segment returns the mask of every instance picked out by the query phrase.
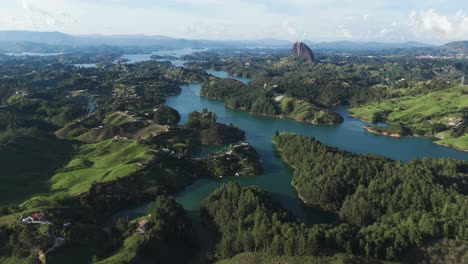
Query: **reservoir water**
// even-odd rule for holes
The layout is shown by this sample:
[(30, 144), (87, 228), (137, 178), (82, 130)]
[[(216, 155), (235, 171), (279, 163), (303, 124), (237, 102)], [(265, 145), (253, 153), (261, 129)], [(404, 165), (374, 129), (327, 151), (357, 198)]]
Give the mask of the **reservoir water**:
[[(264, 170), (262, 175), (254, 177), (239, 177), (220, 180), (214, 179), (201, 179), (176, 195), (176, 199), (192, 215), (196, 215), (204, 198), (216, 188), (229, 181), (236, 181), (246, 185), (255, 185), (265, 189), (287, 209), (303, 221), (310, 224), (314, 223), (329, 222), (333, 217), (328, 214), (312, 209), (304, 209), (295, 191), (291, 185), (292, 172), (274, 151), (271, 141), (272, 136), (275, 130), (282, 132), (290, 132), (302, 135), (315, 137), (325, 144), (356, 153), (367, 153), (376, 154), (403, 161), (408, 161), (415, 158), (431, 157), (438, 158), (446, 157), (464, 160), (468, 160), (468, 152), (464, 152), (434, 144), (430, 139), (413, 137), (395, 138), (373, 134), (366, 131), (361, 127), (365, 124), (359, 120), (349, 116), (345, 106), (335, 107), (335, 111), (344, 117), (344, 122), (339, 125), (316, 125), (298, 122), (293, 120), (253, 115), (245, 111), (228, 109), (222, 101), (205, 99), (199, 96), (201, 86), (200, 82), (191, 84), (181, 85), (182, 91), (179, 95), (168, 97), (166, 104), (176, 109), (181, 115), (181, 124), (185, 123), (189, 112), (206, 108), (217, 114), (219, 122), (232, 123), (246, 132), (246, 139), (260, 154)], [(127, 211), (124, 215), (133, 216), (146, 214), (147, 204)], [(211, 74), (223, 78), (230, 77), (226, 72), (207, 71)], [(250, 80), (246, 78), (235, 78), (245, 83)]]

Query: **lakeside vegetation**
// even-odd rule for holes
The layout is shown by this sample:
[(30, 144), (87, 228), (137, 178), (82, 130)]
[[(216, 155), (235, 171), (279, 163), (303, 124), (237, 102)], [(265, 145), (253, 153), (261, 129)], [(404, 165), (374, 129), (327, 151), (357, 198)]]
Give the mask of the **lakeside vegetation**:
[(294, 168), (294, 177), (292, 183), (306, 204), (335, 212), (340, 216), (341, 223), (335, 227), (342, 232), (339, 237), (347, 239), (335, 241), (335, 247), (350, 253), (361, 254), (379, 259), (398, 260), (412, 247), (418, 247), (432, 240), (446, 238), (466, 241), (467, 237), (465, 226), (468, 212), (466, 191), (467, 162), (448, 159), (432, 159), (426, 158), (403, 163), (375, 156), (358, 155), (338, 150), (324, 145), (312, 138), (290, 134), (281, 134), (274, 137), (273, 141), (283, 159)]
[(224, 101), (226, 106), (230, 108), (245, 110), (255, 114), (271, 116), (285, 117), (297, 120), (303, 122), (308, 122), (316, 124), (334, 124), (343, 122), (342, 117), (325, 108), (309, 102), (296, 99), (279, 94), (275, 90), (278, 85), (268, 86), (265, 84), (262, 88), (259, 83), (253, 82), (251, 84), (245, 85), (238, 81), (231, 79), (213, 78), (202, 86), (200, 94), (201, 96), (213, 99), (219, 99)]
[[(435, 91), (420, 95), (414, 95), (410, 94), (395, 98), (387, 101), (369, 104), (349, 109), (351, 115), (372, 123), (379, 122), (387, 122), (393, 125), (387, 128), (372, 126), (367, 129), (375, 132), (402, 135), (418, 135), (435, 137), (441, 139), (435, 142), (447, 145), (463, 150), (468, 150), (466, 138), (468, 134), (468, 89), (462, 85)], [(398, 126), (403, 127), (407, 129), (391, 129)]]

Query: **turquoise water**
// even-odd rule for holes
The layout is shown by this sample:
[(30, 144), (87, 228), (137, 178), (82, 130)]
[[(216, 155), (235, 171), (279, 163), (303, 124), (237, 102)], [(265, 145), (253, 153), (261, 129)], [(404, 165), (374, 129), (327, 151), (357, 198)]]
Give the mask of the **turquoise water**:
[[(315, 125), (297, 122), (293, 120), (253, 115), (245, 111), (226, 109), (222, 101), (205, 99), (198, 96), (201, 84), (194, 84), (181, 85), (182, 90), (181, 94), (168, 97), (166, 104), (178, 110), (181, 115), (181, 125), (186, 121), (188, 113), (194, 110), (200, 110), (207, 108), (217, 114), (219, 122), (232, 123), (246, 132), (246, 139), (260, 154), (264, 169), (264, 173), (260, 176), (231, 178), (221, 180), (207, 179), (201, 179), (176, 195), (176, 199), (188, 211), (198, 211), (204, 198), (222, 184), (231, 181), (236, 181), (246, 185), (255, 185), (263, 188), (272, 194), (274, 198), (280, 201), (283, 206), (295, 214), (298, 218), (307, 223), (316, 223), (327, 222), (334, 218), (330, 215), (313, 209), (304, 209), (290, 183), (292, 178), (292, 172), (274, 151), (271, 141), (272, 136), (275, 130), (282, 132), (292, 132), (297, 134), (315, 137), (325, 144), (356, 153), (369, 153), (381, 155), (398, 160), (407, 161), (415, 158), (430, 157), (440, 158), (445, 157), (468, 160), (468, 153), (434, 144), (430, 139), (413, 137), (395, 138), (377, 135), (365, 131), (362, 127), (364, 123), (357, 119), (349, 117), (345, 106), (337, 107), (333, 110), (344, 116), (344, 122), (339, 125)], [(125, 212), (129, 215), (141, 215), (146, 212), (147, 204)], [(224, 78), (229, 77), (226, 72), (207, 71), (211, 74)], [(249, 79), (243, 78), (244, 83)]]
[[(126, 54), (122, 55), (122, 58), (128, 60), (127, 63), (136, 63), (151, 60), (150, 56), (154, 55), (165, 56), (171, 56), (176, 58), (180, 58), (180, 57), (185, 55), (189, 55), (195, 52), (202, 51), (206, 50), (204, 49), (199, 49), (185, 48), (183, 49), (179, 49), (168, 51), (155, 51), (150, 53), (144, 54)], [(170, 60), (170, 61), (174, 66), (179, 67), (183, 67), (183, 66), (186, 61), (178, 59), (176, 60)], [(162, 59), (158, 59), (158, 61), (167, 61), (169, 60)]]
[(221, 78), (231, 78), (239, 81), (245, 84), (247, 84), (249, 83), (251, 79), (250, 78), (238, 77), (234, 76), (230, 76), (227, 72), (223, 71), (207, 70), (206, 71), (207, 73), (215, 76)]

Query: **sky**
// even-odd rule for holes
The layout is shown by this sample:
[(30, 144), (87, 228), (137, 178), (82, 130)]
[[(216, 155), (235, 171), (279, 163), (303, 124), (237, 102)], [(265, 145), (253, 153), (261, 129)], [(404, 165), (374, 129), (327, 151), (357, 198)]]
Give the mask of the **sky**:
[(0, 0), (0, 30), (58, 31), (75, 35), (94, 34), (131, 34), (162, 35), (181, 38), (224, 40), (240, 40), (273, 38), (293, 41), (300, 40), (309, 40), (314, 42), (339, 40), (395, 42), (416, 41), (438, 44), (456, 40), (468, 40), (468, 0), (240, 0), (15, 0)]

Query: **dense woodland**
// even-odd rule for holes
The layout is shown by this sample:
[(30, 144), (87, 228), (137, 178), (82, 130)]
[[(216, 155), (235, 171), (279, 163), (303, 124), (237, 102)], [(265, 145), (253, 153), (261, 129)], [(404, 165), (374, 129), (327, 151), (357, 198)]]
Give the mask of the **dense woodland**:
[[(212, 55), (203, 53), (198, 55), (200, 60), (207, 60), (207, 62), (200, 62), (192, 64), (194, 68), (203, 67), (225, 70), (236, 76), (247, 76), (253, 78), (253, 82), (262, 87), (265, 83), (270, 86), (278, 85), (276, 92), (285, 94), (289, 96), (307, 100), (325, 106), (344, 104), (354, 105), (398, 97), (398, 89), (407, 88), (414, 94), (426, 93), (431, 90), (445, 89), (461, 78), (461, 75), (466, 73), (466, 60), (441, 60), (419, 59), (409, 56), (344, 56), (319, 54), (320, 63), (310, 65), (304, 64), (301, 58), (286, 58), (269, 54), (247, 57), (241, 54), (237, 55)], [(421, 85), (417, 83), (421, 81), (429, 81)]]
[(427, 158), (403, 163), (382, 158), (348, 153), (323, 145), (314, 139), (290, 134), (283, 134), (274, 136), (274, 142), (284, 160), (294, 168), (293, 184), (304, 202), (309, 205), (336, 212), (340, 217), (341, 223), (334, 228), (340, 233), (335, 245), (343, 250), (376, 258), (392, 260), (399, 259), (411, 246), (419, 246), (433, 239), (448, 238), (460, 240), (467, 240), (466, 230), (468, 209), (467, 204), (467, 182), (468, 162), (448, 159), (431, 159)]
[(231, 79), (214, 78), (202, 85), (201, 92), (201, 96), (214, 99), (220, 99), (224, 101), (226, 106), (230, 108), (245, 110), (255, 114), (273, 116), (284, 116), (301, 121), (309, 121), (313, 123), (324, 124), (334, 124), (341, 123), (343, 119), (337, 114), (322, 106), (312, 103), (296, 103), (296, 100), (291, 100), (285, 104), (275, 101), (275, 97), (280, 96), (274, 88), (278, 85), (268, 86), (256, 81), (245, 85), (238, 81)]

